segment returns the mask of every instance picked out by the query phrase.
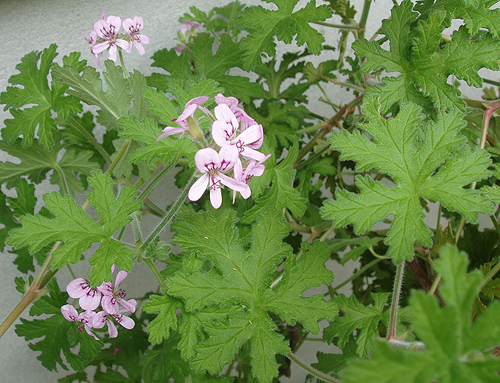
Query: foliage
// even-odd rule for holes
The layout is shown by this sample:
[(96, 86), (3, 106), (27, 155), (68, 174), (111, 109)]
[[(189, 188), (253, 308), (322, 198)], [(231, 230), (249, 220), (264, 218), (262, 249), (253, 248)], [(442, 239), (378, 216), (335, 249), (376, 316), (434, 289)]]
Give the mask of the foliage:
[[(45, 369), (68, 371), (58, 376), (58, 382), (279, 382), (283, 377), (298, 380), (293, 363), (307, 369), (306, 381), (353, 382), (483, 382), (498, 381), (500, 271), (499, 223), (500, 183), (499, 82), (487, 78), (482, 69), (499, 71), (500, 12), (494, 0), (402, 0), (370, 37), (367, 33), (375, 2), (365, 1), (362, 10), (348, 0), (325, 1), (267, 0), (251, 7), (237, 0), (212, 9), (191, 7), (180, 19), (177, 45), (150, 52), (147, 43), (149, 20), (136, 17), (108, 30), (117, 18), (101, 16), (87, 42), (101, 65), (100, 70), (73, 52), (59, 59), (56, 45), (24, 55), (0, 97), (6, 116), (1, 129), (0, 149), (7, 160), (0, 163), (0, 250), (21, 272), (10, 280), (22, 300), (0, 328), (0, 336), (21, 315), (14, 331), (26, 340)], [(127, 273), (135, 273), (139, 263), (157, 287), (138, 293), (118, 286)], [(303, 344), (313, 340), (338, 353), (318, 352), (312, 366), (300, 362)], [(152, 68), (128, 71), (124, 66), (135, 50), (152, 58)], [(464, 86), (483, 87), (483, 99), (471, 99)], [(102, 311), (83, 310), (94, 297)], [(69, 280), (68, 268), (74, 280), (65, 288), (55, 280)], [(40, 193), (49, 184), (53, 193)]]

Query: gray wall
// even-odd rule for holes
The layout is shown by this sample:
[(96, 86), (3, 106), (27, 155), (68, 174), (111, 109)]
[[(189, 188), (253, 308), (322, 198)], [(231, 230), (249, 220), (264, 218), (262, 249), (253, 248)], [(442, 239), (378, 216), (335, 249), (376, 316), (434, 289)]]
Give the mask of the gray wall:
[[(53, 43), (58, 44), (59, 60), (65, 55), (73, 51), (82, 51), (82, 57), (87, 59), (92, 66), (96, 63), (80, 33), (81, 29), (87, 35), (92, 29), (93, 23), (99, 19), (105, 3), (93, 0), (87, 1), (49, 0), (40, 1), (20, 0), (0, 0), (0, 75), (0, 92), (5, 90), (9, 77), (16, 73), (15, 66), (25, 54), (33, 50), (41, 50)], [(179, 25), (177, 21), (189, 7), (194, 5), (206, 11), (215, 6), (227, 4), (229, 0), (204, 1), (200, 0), (177, 1), (173, 0), (137, 0), (128, 2), (111, 0), (107, 2), (108, 15), (119, 15), (122, 19), (136, 15), (142, 15), (145, 21), (144, 34), (150, 37), (151, 42), (146, 48), (146, 55), (142, 57), (135, 53), (125, 56), (127, 70), (138, 69), (147, 74), (151, 73), (151, 61), (149, 57), (158, 49), (173, 46)], [(31, 382), (54, 382), (58, 378), (65, 375), (64, 370), (57, 373), (51, 373), (45, 370), (36, 359), (37, 353), (30, 350), (24, 339), (16, 337), (13, 326), (0, 341), (0, 383)], [(4, 263), (0, 271), (0, 322), (14, 308), (21, 296), (15, 289), (13, 279), (19, 274), (11, 261), (15, 258), (8, 253), (2, 255)], [(145, 292), (156, 288), (154, 280), (148, 271), (139, 265), (124, 283), (129, 296), (139, 296)], [(377, 0), (372, 6), (367, 34), (369, 38), (380, 25), (380, 20), (390, 14), (392, 0)], [(176, 191), (166, 182), (151, 199), (164, 205), (176, 196)], [(337, 31), (324, 27), (317, 28), (327, 37), (328, 43), (333, 45), (338, 38)], [(315, 352), (304, 346), (300, 351), (299, 356), (310, 363), (315, 361)], [(62, 270), (56, 275), (62, 288), (72, 279), (66, 270)], [(37, 189), (38, 196), (57, 189), (45, 181)], [(317, 102), (313, 110), (328, 117), (332, 113)], [(155, 224), (155, 220), (148, 220), (145, 224), (144, 232), (149, 233)], [(79, 275), (86, 274), (86, 269), (83, 265), (74, 267), (74, 271)], [(0, 110), (0, 129), (4, 126), (3, 120), (9, 117), (8, 113)], [(305, 374), (294, 374), (293, 382), (303, 382)], [(352, 1), (358, 10), (359, 17), (363, 0)], [(342, 93), (336, 92), (332, 97), (333, 101), (341, 101)], [(320, 94), (312, 93), (308, 95), (311, 101), (317, 100)], [(11, 160), (5, 153), (0, 152), (0, 161)], [(340, 283), (346, 277), (336, 273), (336, 282)], [(251, 5), (259, 4), (259, 0), (249, 0), (244, 3)], [(331, 353), (334, 349), (324, 345), (322, 351)], [(13, 195), (12, 190), (2, 190), (9, 195)], [(334, 18), (332, 22), (339, 22), (338, 18)], [(317, 343), (309, 342), (314, 348)], [(22, 317), (29, 317), (25, 311)]]

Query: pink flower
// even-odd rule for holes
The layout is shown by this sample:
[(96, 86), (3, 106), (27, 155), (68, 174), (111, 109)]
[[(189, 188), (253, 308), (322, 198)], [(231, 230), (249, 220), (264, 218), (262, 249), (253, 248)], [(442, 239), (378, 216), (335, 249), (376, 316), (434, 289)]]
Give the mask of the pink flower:
[(138, 16), (134, 16), (134, 20), (128, 18), (123, 21), (123, 27), (127, 34), (129, 42), (129, 46), (126, 53), (130, 53), (132, 49), (132, 43), (136, 48), (141, 56), (145, 54), (145, 50), (142, 44), (149, 44), (149, 39), (147, 36), (139, 34), (142, 30), (144, 26), (144, 22), (142, 17)]
[(91, 330), (94, 318), (97, 314), (93, 311), (88, 310), (79, 314), (75, 308), (72, 305), (68, 304), (61, 307), (61, 312), (63, 316), (66, 320), (71, 321), (78, 322), (76, 328), (82, 333), (84, 329), (88, 334), (93, 336), (96, 341), (100, 339), (94, 334), (93, 334)]
[[(238, 181), (247, 184), (251, 181), (253, 176), (261, 176), (264, 172), (265, 166), (252, 160), (248, 165), (246, 169), (242, 170), (242, 164), (238, 160), (234, 167), (234, 178)], [(251, 195), (251, 190), (249, 186), (248, 188), (240, 192), (241, 196), (245, 199), (248, 199)], [(235, 201), (237, 191), (233, 191), (233, 204)], [(265, 160), (271, 156), (271, 153), (265, 157)]]
[(239, 124), (235, 115), (226, 104), (220, 104), (214, 109), (217, 120), (213, 122), (212, 129), (212, 136), (215, 142), (221, 147), (228, 145), (231, 145), (236, 147), (238, 151), (243, 157), (253, 159), (259, 162), (263, 162), (266, 156), (262, 153), (257, 151), (262, 145), (263, 141), (263, 130), (261, 125), (253, 125), (249, 127), (241, 133), (237, 135)]
[(109, 48), (109, 58), (116, 63), (117, 55), (117, 46), (118, 46), (125, 50), (128, 50), (130, 44), (125, 40), (117, 38), (117, 34), (121, 27), (121, 18), (118, 16), (108, 16), (106, 20), (100, 19), (94, 24), (94, 28), (99, 38), (105, 40), (94, 45), (91, 51), (94, 55), (102, 53), (105, 50)]
[(237, 98), (233, 97), (226, 97), (221, 94), (219, 94), (214, 97), (215, 102), (219, 105), (223, 104), (227, 105), (234, 114), (236, 118), (240, 125), (240, 130), (245, 131), (248, 127), (253, 125), (257, 125), (257, 122), (246, 113), (243, 109), (238, 107), (239, 102)]
[(196, 35), (201, 26), (200, 23), (189, 20), (185, 20), (181, 23), (189, 27), (183, 27), (179, 30), (177, 34), (178, 38), (182, 43), (175, 48), (176, 53), (180, 55), (183, 49), (188, 48), (186, 44), (191, 43)]
[(234, 146), (223, 146), (218, 153), (213, 148), (205, 148), (198, 151), (195, 155), (195, 163), (198, 170), (202, 175), (191, 187), (188, 194), (188, 198), (192, 201), (198, 201), (208, 187), (210, 194), (210, 200), (213, 207), (217, 210), (221, 205), (222, 201), (221, 184), (222, 184), (236, 191), (242, 192), (248, 188), (247, 185), (228, 176), (222, 173), (230, 171), (235, 165), (239, 161), (238, 156), (238, 152)]
[(92, 327), (98, 329), (103, 328), (107, 324), (109, 336), (111, 338), (116, 338), (118, 334), (117, 328), (114, 323), (115, 322), (127, 329), (131, 329), (135, 326), (135, 322), (130, 318), (123, 315), (121, 313), (113, 314), (106, 313), (105, 311), (100, 311), (93, 317)]
[(99, 305), (101, 301), (101, 292), (96, 289), (91, 287), (90, 283), (86, 280), (82, 278), (77, 278), (69, 283), (66, 288), (67, 292), (71, 298), (79, 298), (79, 304), (82, 309), (87, 310), (95, 310)]
[[(137, 303), (134, 299), (127, 301), (124, 299), (126, 295), (125, 290), (119, 288), (120, 283), (126, 278), (127, 272), (122, 270), (117, 273), (114, 286), (111, 282), (104, 282), (97, 288), (103, 295), (101, 302), (101, 306), (106, 313), (112, 315), (116, 314), (120, 311), (126, 311), (135, 312), (136, 307)], [(114, 264), (112, 267), (112, 273), (114, 270)]]
[(177, 124), (181, 127), (172, 127), (168, 126), (163, 129), (163, 133), (155, 140), (158, 141), (168, 136), (176, 134), (181, 134), (185, 132), (189, 132), (196, 138), (202, 138), (198, 136), (202, 133), (196, 132), (191, 130), (189, 124), (189, 118), (193, 119), (194, 113), (198, 108), (208, 115), (210, 113), (207, 109), (200, 106), (207, 101), (208, 101), (209, 97), (205, 96), (200, 96), (195, 98), (194, 98), (187, 102), (183, 111), (179, 116), (179, 117), (171, 121), (178, 123)]

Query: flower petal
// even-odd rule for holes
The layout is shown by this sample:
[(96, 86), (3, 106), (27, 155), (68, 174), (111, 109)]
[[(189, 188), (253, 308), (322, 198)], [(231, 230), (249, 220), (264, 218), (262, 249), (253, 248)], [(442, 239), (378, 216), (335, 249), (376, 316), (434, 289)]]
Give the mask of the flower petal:
[(131, 45), (130, 43), (125, 40), (121, 39), (117, 39), (115, 42), (117, 43), (115, 44), (125, 50), (128, 50)]
[(265, 161), (267, 158), (268, 157), (264, 154), (260, 152), (255, 150), (248, 147), (243, 147), (244, 150), (240, 153), (240, 154), (246, 158), (250, 158), (256, 160), (256, 161), (261, 162)]
[(199, 106), (209, 100), (209, 97), (207, 96), (199, 96), (190, 100), (186, 103), (185, 108), (188, 106), (193, 105), (193, 104)]
[(108, 58), (114, 62), (116, 62), (117, 56), (117, 46), (115, 45), (111, 45), (109, 49), (109, 54)]
[(186, 131), (184, 128), (174, 127), (165, 127), (163, 130), (164, 133), (159, 136), (156, 140), (157, 141), (158, 141), (166, 137), (171, 135), (184, 133)]
[(118, 287), (125, 278), (127, 277), (128, 273), (125, 271), (122, 270), (118, 272), (115, 281), (115, 285), (114, 285), (117, 290)]
[(108, 331), (110, 339), (111, 338), (116, 338), (118, 334), (117, 328), (116, 327), (112, 321), (108, 320), (107, 322), (108, 326)]
[(97, 290), (101, 292), (103, 295), (108, 296), (113, 296), (114, 290), (113, 291), (113, 286), (111, 282), (104, 282), (99, 286), (98, 285)]
[(103, 328), (107, 320), (107, 315), (104, 311), (100, 311), (94, 316), (92, 324), (92, 328), (94, 328), (98, 329)]
[(215, 120), (212, 125), (212, 136), (214, 141), (221, 147), (231, 144), (231, 140), (235, 132), (235, 130), (232, 125), (226, 123), (220, 120)]
[(101, 305), (104, 311), (109, 314), (117, 314), (119, 309), (119, 305), (116, 299), (112, 296), (104, 296), (101, 301)]
[(214, 98), (215, 102), (219, 105), (222, 104), (226, 104), (231, 110), (232, 108), (233, 107), (237, 107), (237, 106), (239, 102), (237, 98), (233, 97), (226, 97), (219, 93)]
[(209, 174), (205, 173), (192, 185), (189, 191), (188, 196), (189, 200), (194, 201), (196, 201), (200, 199), (206, 190), (209, 182)]
[(122, 26), (126, 33), (130, 34), (134, 33), (135, 28), (135, 24), (133, 20), (130, 18), (125, 18), (127, 19), (123, 20)]
[(239, 155), (238, 151), (235, 146), (231, 145), (226, 145), (221, 148), (219, 152), (220, 162), (220, 166), (217, 168), (224, 173), (233, 168), (239, 159)]
[(130, 330), (130, 329), (134, 328), (135, 324), (135, 322), (129, 317), (119, 314), (120, 315), (115, 315), (114, 318), (116, 322), (125, 328)]
[(233, 190), (240, 192), (245, 191), (248, 186), (246, 183), (240, 182), (234, 179), (223, 174), (218, 173), (218, 178), (220, 179), (221, 183), (230, 188)]
[(124, 308), (120, 308), (119, 312), (130, 312), (134, 313), (136, 309), (137, 303), (138, 302), (134, 299), (129, 299), (131, 300), (127, 301), (123, 299), (119, 299), (116, 301)]
[(96, 288), (91, 288), (86, 294), (81, 297), (80, 296), (79, 303), (80, 307), (85, 310), (94, 310), (98, 307), (101, 302), (101, 296), (102, 296), (101, 292), (95, 289)]
[(261, 142), (260, 144), (251, 146), (252, 149), (258, 149), (261, 147), (263, 140), (263, 130), (261, 125), (253, 125), (237, 136), (233, 141), (233, 143), (240, 140), (243, 145), (250, 145)]
[(235, 115), (234, 114), (230, 109), (228, 105), (224, 104), (219, 104), (218, 106), (214, 108), (214, 112), (217, 119), (225, 122), (228, 124), (234, 125), (233, 126), (235, 130), (239, 127), (238, 122)]
[(145, 44), (149, 44), (150, 41), (148, 36), (144, 35), (138, 35), (137, 38), (139, 38), (140, 43)]
[(210, 190), (210, 201), (214, 209), (218, 209), (221, 206), (222, 202), (222, 197), (221, 188), (219, 187), (215, 188)]
[(64, 318), (69, 321), (75, 321), (77, 320), (79, 315), (78, 314), (77, 310), (70, 304), (67, 304), (61, 307), (61, 312)]
[(83, 278), (76, 278), (76, 279), (67, 284), (66, 290), (68, 294), (71, 298), (79, 298), (86, 294), (89, 289), (91, 288), (89, 282), (87, 281)]
[(120, 29), (122, 24), (121, 18), (118, 16), (114, 16), (112, 15), (107, 17), (106, 22), (111, 26), (109, 27), (114, 27), (114, 34), (116, 37), (116, 35)]
[(105, 50), (109, 47), (109, 42), (106, 41), (101, 43), (96, 44), (92, 47), (91, 51), (94, 55), (99, 54)]
[(219, 154), (214, 149), (210, 148), (205, 148), (199, 150), (195, 155), (195, 163), (197, 168), (200, 173), (206, 173), (210, 171), (215, 170), (219, 168), (221, 164)]
[[(140, 55), (143, 56), (145, 55), (145, 50), (143, 46), (139, 42), (135, 41), (133, 43), (137, 50)], [(132, 45), (133, 44), (130, 44), (130, 48)]]

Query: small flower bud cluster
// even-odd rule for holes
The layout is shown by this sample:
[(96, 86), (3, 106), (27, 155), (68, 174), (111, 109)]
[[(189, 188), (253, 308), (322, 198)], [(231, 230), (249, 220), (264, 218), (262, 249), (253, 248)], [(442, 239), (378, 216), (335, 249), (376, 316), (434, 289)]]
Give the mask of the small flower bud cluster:
[[(98, 287), (92, 288), (89, 282), (83, 278), (78, 278), (72, 281), (67, 285), (66, 289), (70, 297), (79, 299), (79, 307), (85, 311), (79, 312), (72, 305), (68, 304), (61, 307), (62, 314), (66, 320), (70, 321), (77, 322), (76, 328), (81, 332), (85, 331), (97, 340), (97, 336), (90, 330), (95, 329), (99, 329), (107, 325), (110, 339), (117, 337), (118, 333), (114, 321), (127, 329), (132, 329), (135, 324), (132, 319), (123, 315), (126, 312), (135, 312), (137, 302), (133, 299), (127, 301), (124, 299), (126, 295), (125, 291), (119, 288), (120, 283), (126, 278), (128, 272), (120, 271), (117, 274), (114, 285), (110, 282), (104, 282)], [(94, 311), (101, 305), (102, 310), (97, 312)], [(111, 271), (114, 272), (114, 264)]]
[[(145, 55), (145, 50), (142, 44), (149, 44), (149, 39), (147, 36), (140, 34), (144, 26), (144, 22), (142, 17), (135, 15), (133, 19), (127, 18), (122, 22), (120, 16), (108, 16), (106, 19), (106, 7), (101, 18), (94, 25), (94, 30), (90, 32), (89, 39), (81, 32), (85, 39), (91, 46), (91, 52), (95, 57), (98, 65), (100, 65), (100, 54), (109, 49), (109, 59), (116, 63), (118, 47), (130, 53), (133, 46), (135, 46), (140, 55)], [(119, 34), (122, 25), (125, 33)]]
[(197, 35), (197, 33), (201, 26), (201, 24), (197, 22), (189, 20), (185, 20), (181, 22), (184, 26), (178, 31), (177, 35), (180, 42), (175, 49), (176, 53), (180, 55), (183, 50), (187, 48), (187, 44), (193, 42), (193, 37)]
[(259, 150), (263, 143), (263, 128), (242, 109), (238, 107), (238, 100), (233, 97), (225, 97), (220, 93), (214, 98), (217, 105), (212, 113), (202, 106), (210, 97), (200, 96), (189, 101), (178, 118), (173, 120), (180, 127), (166, 127), (157, 141), (171, 135), (188, 133), (193, 139), (200, 140), (203, 136), (193, 115), (198, 108), (213, 120), (211, 134), (210, 146), (199, 150), (195, 155), (195, 165), (201, 176), (191, 187), (187, 197), (192, 201), (198, 201), (208, 188), (212, 206), (216, 209), (222, 205), (222, 196), (221, 189), (223, 185), (233, 190), (233, 204), (238, 191), (246, 199), (250, 197), (251, 190), (248, 184), (254, 176), (261, 176), (266, 168), (262, 163), (271, 155), (262, 154)]

